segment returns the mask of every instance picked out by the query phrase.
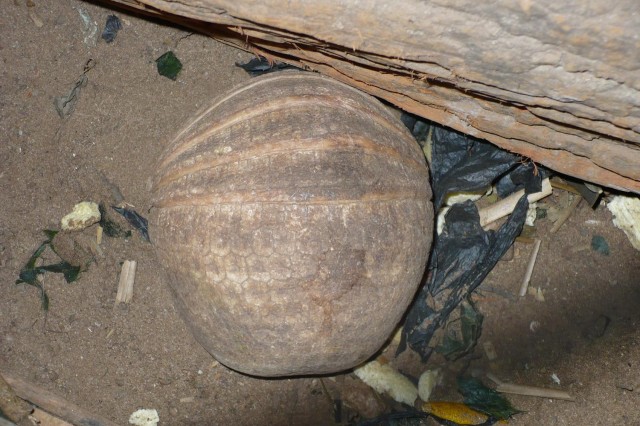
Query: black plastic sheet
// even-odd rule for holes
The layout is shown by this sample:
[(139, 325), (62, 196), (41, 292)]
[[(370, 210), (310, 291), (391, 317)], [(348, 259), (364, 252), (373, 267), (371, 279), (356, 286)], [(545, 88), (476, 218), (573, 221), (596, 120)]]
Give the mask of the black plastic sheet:
[[(446, 221), (442, 233), (434, 236), (434, 243), (424, 283), (408, 312), (397, 353), (403, 352), (408, 346), (419, 354), (425, 363), (433, 351), (430, 341), (435, 331), (444, 325), (452, 311), (477, 288), (522, 231), (528, 208), (528, 201), (526, 195), (519, 200), (513, 213), (497, 231), (485, 231), (480, 225), (478, 210), (473, 202), (469, 201), (451, 206), (445, 217)], [(447, 195), (454, 192), (464, 192), (481, 190), (504, 179), (505, 195), (524, 187), (527, 194), (541, 190), (541, 177), (533, 163), (528, 163), (516, 155), (503, 150), (485, 141), (433, 124), (429, 130), (417, 120), (413, 123), (405, 118), (405, 122), (418, 140), (424, 139), (429, 132), (431, 136), (431, 172), (435, 211), (440, 210)]]
[(267, 58), (260, 56), (252, 59), (246, 63), (236, 63), (235, 65), (241, 68), (253, 77), (268, 73), (274, 72), (286, 69), (300, 69), (296, 67), (282, 62), (270, 62)]
[(101, 36), (105, 41), (106, 43), (110, 43), (114, 41), (116, 37), (119, 30), (122, 29), (122, 24), (119, 18), (115, 15), (109, 15), (106, 20), (105, 27)]

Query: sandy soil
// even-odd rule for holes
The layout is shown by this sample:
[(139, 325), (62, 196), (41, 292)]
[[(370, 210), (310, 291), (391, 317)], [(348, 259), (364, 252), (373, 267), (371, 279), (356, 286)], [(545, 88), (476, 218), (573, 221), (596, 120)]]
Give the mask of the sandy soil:
[[(60, 274), (47, 274), (43, 282), (51, 300), (46, 316), (33, 286), (14, 285), (21, 267), (44, 239), (43, 229), (59, 228), (59, 220), (80, 200), (109, 200), (116, 185), (127, 201), (143, 214), (151, 207), (148, 183), (161, 149), (192, 114), (217, 95), (249, 77), (233, 64), (251, 56), (202, 36), (116, 11), (125, 24), (114, 43), (85, 44), (78, 8), (84, 8), (101, 28), (112, 10), (79, 1), (38, 2), (30, 13), (23, 0), (6, 1), (0, 21), (0, 135), (0, 284), (0, 370), (38, 385), (118, 424), (127, 424), (128, 415), (139, 408), (157, 408), (163, 425), (254, 424), (286, 425), (335, 423), (331, 399), (379, 401), (351, 376), (266, 380), (244, 376), (219, 365), (188, 333), (172, 304), (168, 287), (150, 246), (135, 233), (129, 240), (105, 238), (101, 253), (75, 284), (66, 284)], [(510, 422), (519, 425), (640, 425), (640, 335), (637, 330), (640, 317), (640, 258), (622, 232), (612, 226), (610, 213), (602, 208), (593, 211), (583, 203), (557, 235), (548, 234), (549, 222), (541, 221), (536, 232), (544, 240), (531, 285), (541, 288), (546, 301), (516, 297), (532, 246), (516, 243), (513, 260), (499, 262), (476, 298), (485, 317), (484, 333), (470, 368), (493, 372), (503, 379), (517, 383), (566, 389), (576, 397), (575, 403), (513, 396), (513, 404), (525, 411)], [(427, 366), (420, 366), (408, 355), (395, 363), (409, 375), (439, 364), (447, 374), (435, 397), (459, 398), (452, 385), (461, 363), (445, 364), (435, 355)], [(61, 120), (53, 106), (53, 99), (68, 92), (90, 59), (95, 62), (72, 116)], [(114, 307), (120, 263), (129, 258), (138, 262), (134, 301), (127, 307)], [(185, 66), (176, 82), (159, 75), (154, 59), (172, 49)], [(612, 249), (609, 257), (590, 250), (592, 236), (603, 235)], [(499, 357), (488, 362), (481, 345), (490, 340)], [(344, 425), (356, 411), (345, 407), (342, 418)], [(560, 380), (560, 387), (550, 378), (554, 373)], [(561, 203), (561, 194), (549, 203)]]

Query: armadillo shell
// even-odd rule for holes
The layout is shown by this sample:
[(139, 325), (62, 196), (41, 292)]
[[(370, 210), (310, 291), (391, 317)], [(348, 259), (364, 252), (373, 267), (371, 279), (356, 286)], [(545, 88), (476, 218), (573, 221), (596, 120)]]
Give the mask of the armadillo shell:
[(354, 367), (378, 351), (397, 325), (421, 281), (431, 242), (433, 216), (427, 166), (420, 148), (400, 122), (377, 100), (355, 89), (316, 74), (291, 71), (275, 73), (251, 80), (214, 101), (180, 132), (160, 159), (153, 187), (154, 209), (149, 227), (159, 260), (166, 269), (177, 307), (196, 339), (220, 362), (243, 373), (262, 376), (282, 376), (332, 373)]

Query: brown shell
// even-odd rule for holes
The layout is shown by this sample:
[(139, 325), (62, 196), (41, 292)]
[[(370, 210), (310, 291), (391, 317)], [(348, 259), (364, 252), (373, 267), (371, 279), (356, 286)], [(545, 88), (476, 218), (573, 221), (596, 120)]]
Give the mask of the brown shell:
[(161, 158), (154, 184), (154, 212), (149, 226), (158, 256), (168, 273), (178, 309), (198, 341), (220, 362), (244, 373), (263, 376), (279, 376), (329, 373), (347, 369), (364, 361), (381, 347), (403, 315), (422, 277), (431, 243), (433, 214), (427, 167), (420, 149), (406, 129), (377, 100), (341, 83), (312, 73), (279, 72), (250, 80), (217, 100), (179, 133)]

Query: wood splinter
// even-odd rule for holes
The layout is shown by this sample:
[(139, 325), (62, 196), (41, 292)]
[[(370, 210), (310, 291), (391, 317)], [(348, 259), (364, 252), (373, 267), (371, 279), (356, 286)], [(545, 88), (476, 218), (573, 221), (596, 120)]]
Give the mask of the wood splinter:
[(528, 287), (537, 258), (539, 250), (541, 243), (541, 239), (535, 239), (534, 246), (527, 268), (519, 293), (520, 298), (526, 295)]
[(558, 399), (570, 401), (575, 401), (575, 399), (567, 392), (559, 390), (530, 386), (507, 383), (503, 382), (491, 373), (487, 373), (488, 378), (496, 383), (496, 392), (538, 397), (545, 398)]
[[(512, 213), (518, 201), (525, 193), (524, 188), (510, 195), (494, 204), (479, 210), (480, 224), (483, 227), (499, 219)], [(542, 181), (542, 187), (540, 192), (529, 194), (527, 197), (530, 204), (544, 198), (552, 193), (552, 188), (548, 177)]]
[(121, 303), (125, 303), (127, 304), (131, 302), (133, 295), (133, 289), (135, 277), (137, 262), (132, 260), (131, 262), (127, 260), (123, 263), (120, 275), (118, 287), (115, 304)]

